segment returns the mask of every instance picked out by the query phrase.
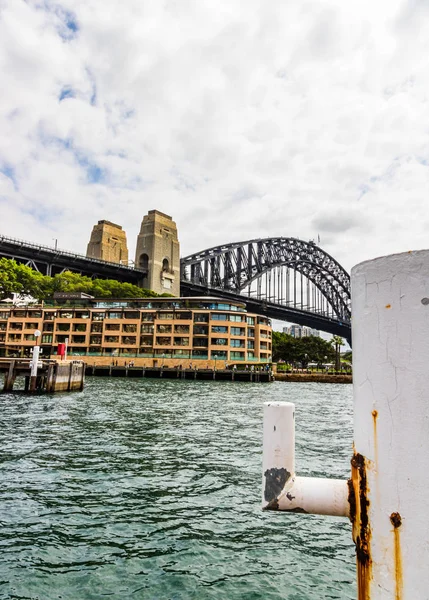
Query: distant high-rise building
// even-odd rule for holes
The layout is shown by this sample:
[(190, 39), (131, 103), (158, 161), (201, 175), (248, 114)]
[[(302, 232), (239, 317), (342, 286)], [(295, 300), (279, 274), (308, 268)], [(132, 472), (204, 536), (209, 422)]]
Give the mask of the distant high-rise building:
[(100, 220), (93, 228), (90, 240), (87, 247), (87, 257), (98, 259), (121, 264), (128, 264), (128, 252), (126, 234), (122, 227), (107, 220)]
[(296, 325), (295, 324), (288, 327), (284, 327), (282, 332), (288, 334), (295, 338), (312, 337), (310, 336), (316, 337), (320, 337), (320, 331), (315, 329), (304, 326)]

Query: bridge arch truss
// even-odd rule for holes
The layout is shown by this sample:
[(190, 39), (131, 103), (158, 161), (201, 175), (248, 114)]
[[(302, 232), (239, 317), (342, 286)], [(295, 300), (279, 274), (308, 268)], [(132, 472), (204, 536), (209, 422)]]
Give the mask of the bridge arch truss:
[(309, 322), (320, 321), (336, 321), (350, 329), (350, 276), (338, 262), (313, 242), (307, 242), (294, 238), (278, 237), (252, 240), (216, 246), (181, 259), (181, 278), (183, 287), (194, 285), (209, 290), (213, 293), (233, 294), (246, 297), (257, 303), (284, 307), (290, 313), (295, 312), (303, 317), (300, 321), (306, 321), (305, 314)]

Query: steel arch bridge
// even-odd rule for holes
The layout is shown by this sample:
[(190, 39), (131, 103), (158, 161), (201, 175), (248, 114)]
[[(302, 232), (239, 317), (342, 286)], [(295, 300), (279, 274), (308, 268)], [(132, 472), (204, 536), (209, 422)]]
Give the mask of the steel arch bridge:
[(181, 295), (212, 295), (244, 301), (252, 312), (262, 313), (270, 317), (316, 328), (345, 338), (351, 343), (350, 276), (338, 262), (313, 242), (307, 242), (294, 238), (279, 237), (244, 241), (213, 247), (181, 259)]

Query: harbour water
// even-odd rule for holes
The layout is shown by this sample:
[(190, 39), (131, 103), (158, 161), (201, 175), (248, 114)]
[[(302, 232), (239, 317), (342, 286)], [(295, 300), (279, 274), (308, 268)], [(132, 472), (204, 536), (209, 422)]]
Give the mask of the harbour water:
[(77, 600), (105, 599), (191, 600), (284, 600), (354, 599), (356, 595), (354, 553), (349, 524), (346, 520), (308, 515), (265, 513), (260, 511), (262, 440), (262, 403), (267, 400), (284, 400), (296, 402), (297, 444), (297, 468), (302, 475), (348, 477), (352, 442), (352, 386), (309, 383), (244, 384), (202, 381), (88, 378), (84, 391), (52, 396), (0, 395), (0, 599)]

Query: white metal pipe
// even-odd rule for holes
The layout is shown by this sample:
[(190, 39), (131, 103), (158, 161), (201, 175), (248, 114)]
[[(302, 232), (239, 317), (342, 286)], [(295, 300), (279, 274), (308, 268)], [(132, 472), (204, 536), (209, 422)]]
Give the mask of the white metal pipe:
[(295, 404), (285, 402), (266, 402), (264, 406), (263, 465), (263, 494), (262, 505), (265, 510), (279, 510), (337, 516), (348, 516), (348, 486), (346, 481), (333, 479), (295, 477)]
[(353, 357), (355, 428), (355, 454), (352, 461), (353, 494), (351, 515), (357, 559), (359, 598), (382, 600), (422, 600), (429, 597), (429, 522), (426, 514), (428, 501), (429, 439), (429, 250), (423, 250), (381, 258), (358, 265), (352, 271)]
[(280, 495), (278, 502), (278, 510), (304, 513), (345, 517), (349, 517), (348, 485), (346, 480), (306, 477), (294, 477), (292, 487), (286, 492)]
[(295, 404), (286, 402), (265, 402), (264, 406), (263, 437), (263, 464), (262, 505), (264, 509), (275, 508), (279, 497), (284, 490), (290, 487), (295, 470), (295, 425), (294, 420)]

